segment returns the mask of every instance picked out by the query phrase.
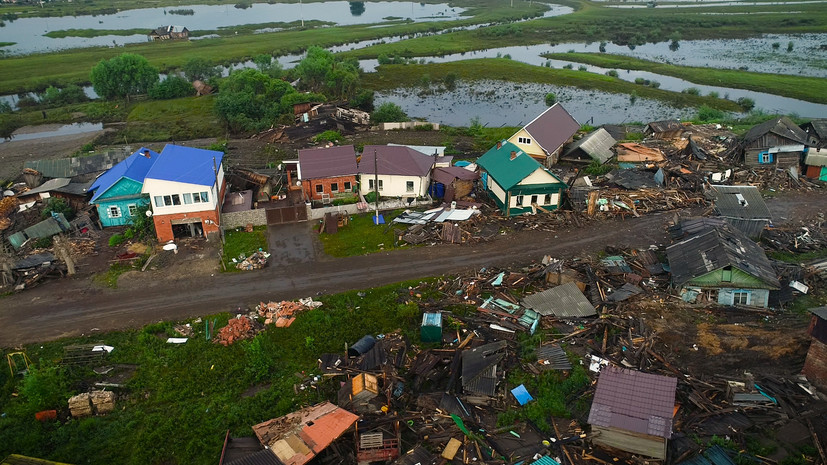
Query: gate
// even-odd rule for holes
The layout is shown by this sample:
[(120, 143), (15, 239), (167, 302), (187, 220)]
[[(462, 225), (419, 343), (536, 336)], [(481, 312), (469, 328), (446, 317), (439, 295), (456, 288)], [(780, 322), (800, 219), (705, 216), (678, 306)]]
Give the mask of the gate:
[(299, 205), (301, 206), (284, 207), (267, 209), (266, 211), (267, 225), (273, 225), (307, 221), (308, 218), (307, 213), (307, 209), (305, 205)]

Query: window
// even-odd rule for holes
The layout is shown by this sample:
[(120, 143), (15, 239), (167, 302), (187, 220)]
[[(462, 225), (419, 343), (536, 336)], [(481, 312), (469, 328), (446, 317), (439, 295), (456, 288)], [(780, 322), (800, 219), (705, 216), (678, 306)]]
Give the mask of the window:
[(135, 215), (137, 211), (137, 206), (133, 204), (134, 205), (128, 205), (128, 208), (129, 216), (135, 216)]
[(722, 281), (725, 282), (731, 282), (732, 280), (732, 268), (730, 267), (724, 267), (722, 270)]
[(759, 152), (758, 156), (758, 160), (760, 164), (768, 164), (773, 163), (773, 154), (772, 154), (768, 152)]
[(331, 192), (338, 192), (338, 183), (331, 183)]
[(174, 194), (170, 197), (172, 197), (172, 205), (181, 205), (181, 200), (179, 195), (178, 194)]
[[(374, 179), (369, 179), (369, 189), (373, 190), (374, 188)], [(379, 180), (378, 185), (378, 190), (383, 190), (383, 180)]]
[(155, 196), (154, 198), (155, 206), (158, 207), (162, 207), (165, 205), (163, 199), (163, 197), (159, 196)]
[(323, 185), (321, 184), (317, 184), (315, 187), (316, 194), (317, 193), (323, 193)]
[(733, 294), (733, 305), (749, 305), (749, 292), (745, 291), (735, 291)]
[(522, 206), (523, 204), (524, 198), (522, 195), (518, 195), (517, 197), (516, 195), (516, 205), (518, 206)]
[(531, 198), (531, 204), (533, 205), (538, 203), (538, 195), (532, 195)]
[(352, 187), (351, 182), (347, 181), (345, 181), (344, 184), (344, 190), (347, 191), (351, 191), (352, 189)]
[(531, 144), (531, 140), (530, 138), (522, 137), (518, 137), (518, 143), (530, 145)]
[(204, 191), (205, 192), (201, 192), (200, 195), (201, 202), (209, 202), (209, 197), (208, 192)]
[(547, 205), (551, 204), (551, 194), (546, 194), (544, 200), (544, 204)]
[(172, 204), (172, 197), (169, 195), (165, 195), (167, 196), (163, 196), (163, 205), (166, 206), (171, 206)]
[(108, 213), (108, 217), (111, 218), (120, 218), (121, 216), (121, 211), (119, 207), (117, 206), (111, 206), (107, 209)]
[(413, 192), (414, 190), (414, 182), (412, 181), (407, 181), (406, 184), (406, 192)]
[(188, 193), (184, 193), (186, 194), (183, 194), (183, 198), (184, 204), (192, 204), (193, 202), (192, 194)]

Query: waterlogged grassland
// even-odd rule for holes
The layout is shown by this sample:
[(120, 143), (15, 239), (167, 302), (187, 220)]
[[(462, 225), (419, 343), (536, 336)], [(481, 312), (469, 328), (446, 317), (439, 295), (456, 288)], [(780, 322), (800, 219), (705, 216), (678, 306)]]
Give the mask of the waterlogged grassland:
[(473, 59), (458, 62), (417, 65), (387, 65), (379, 66), (376, 72), (365, 75), (365, 82), (368, 87), (379, 90), (418, 86), (421, 82), (420, 77), (426, 74), (434, 81), (441, 81), (450, 73), (456, 74), (458, 78), (466, 81), (483, 80), (542, 83), (586, 89), (591, 89), (620, 94), (634, 94), (641, 98), (655, 99), (677, 107), (699, 107), (704, 105), (725, 111), (740, 112), (740, 108), (736, 103), (728, 100), (706, 96), (698, 96), (642, 86), (613, 77), (576, 70), (556, 69), (534, 66), (507, 59)]
[(49, 31), (43, 35), (50, 38), (55, 38), (78, 37), (87, 38), (111, 35), (116, 36), (126, 36), (142, 34), (146, 34), (149, 30), (146, 28), (141, 28), (139, 29), (73, 29)]
[[(275, 22), (251, 24), (236, 26), (228, 26), (213, 30), (194, 30), (190, 31), (190, 37), (199, 37), (210, 35), (228, 36), (243, 33), (252, 33), (258, 30), (267, 28), (274, 29), (296, 29), (301, 27), (301, 21), (295, 21), (291, 22)], [(80, 37), (87, 38), (111, 35), (117, 36), (146, 35), (148, 31), (147, 27), (137, 29), (73, 29), (49, 31), (44, 36), (52, 38)], [(333, 23), (321, 21), (305, 21), (305, 28), (310, 28), (328, 26), (333, 25)]]
[(654, 62), (625, 56), (587, 53), (551, 53), (542, 55), (547, 58), (570, 61), (608, 68), (646, 71), (681, 78), (697, 84), (732, 87), (779, 95), (817, 103), (827, 103), (827, 79), (812, 77), (785, 75), (734, 70), (679, 66)]
[(181, 140), (199, 138), (218, 137), (224, 133), (224, 126), (220, 124), (213, 111), (214, 99), (212, 95), (200, 97), (190, 97), (168, 100), (145, 101), (134, 105), (126, 121), (126, 127), (120, 130), (113, 138), (123, 140), (158, 141)]

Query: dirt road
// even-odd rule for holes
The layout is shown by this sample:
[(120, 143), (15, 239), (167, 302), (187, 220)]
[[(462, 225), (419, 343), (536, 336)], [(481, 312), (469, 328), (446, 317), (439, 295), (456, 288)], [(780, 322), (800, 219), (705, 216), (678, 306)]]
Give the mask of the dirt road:
[(233, 310), (265, 300), (290, 299), (325, 293), (368, 288), (391, 283), (489, 266), (526, 263), (548, 254), (558, 257), (571, 257), (603, 249), (607, 245), (645, 247), (666, 242), (665, 224), (672, 214), (592, 223), (583, 228), (553, 233), (533, 231), (525, 231), (498, 237), (491, 242), (472, 246), (444, 245), (368, 255), (295, 264), (284, 267), (274, 266), (257, 272), (222, 274), (172, 283), (156, 282), (139, 289), (105, 290), (90, 288), (84, 279), (67, 279), (0, 299), (0, 346), (11, 347), (27, 343), (110, 330), (138, 327), (161, 320), (175, 320)]

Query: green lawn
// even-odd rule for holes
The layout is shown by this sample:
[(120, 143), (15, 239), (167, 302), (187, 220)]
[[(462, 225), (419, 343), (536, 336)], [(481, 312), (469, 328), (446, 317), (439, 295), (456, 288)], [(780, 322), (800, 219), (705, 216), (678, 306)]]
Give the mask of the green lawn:
[[(195, 333), (185, 345), (167, 344), (165, 338), (177, 335), (169, 322), (155, 324), (141, 329), (30, 345), (24, 348), (35, 366), (25, 378), (11, 376), (5, 364), (0, 373), (0, 457), (15, 453), (70, 463), (141, 465), (150, 464), (216, 464), (220, 456), (223, 441), (228, 428), (233, 436), (252, 436), (251, 425), (288, 413), (302, 406), (333, 398), (339, 387), (338, 380), (322, 381), (316, 388), (294, 391), (294, 384), (303, 381), (296, 373), (317, 373), (317, 357), (323, 352), (340, 352), (345, 343), (353, 343), (366, 334), (382, 334), (402, 328), (412, 343), (419, 343), (417, 325), (422, 315), (416, 303), (399, 303), (410, 299), (408, 287), (420, 285), (418, 280), (369, 290), (360, 298), (356, 291), (322, 297), (323, 307), (301, 314), (289, 328), (269, 328), (254, 339), (225, 347), (205, 340), (205, 322), (191, 322)], [(106, 364), (137, 364), (137, 371), (124, 390), (120, 390), (116, 411), (108, 415), (81, 419), (69, 419), (66, 400), (102, 378), (91, 371), (91, 367), (66, 367), (59, 364), (64, 345), (98, 342), (115, 347)], [(54, 408), (60, 412), (58, 422), (40, 423), (33, 418), (36, 411)], [(206, 319), (216, 319), (216, 330), (225, 325), (230, 315), (222, 313)], [(250, 387), (268, 384), (262, 391), (251, 397), (240, 396)]]
[[(352, 215), (349, 224), (339, 229), (336, 234), (321, 233), (320, 238), (325, 254), (336, 257), (342, 257), (366, 254), (398, 248), (394, 245), (395, 239), (392, 225), (389, 229), (388, 224), (380, 225), (374, 225), (373, 212), (368, 212), (356, 215)], [(402, 210), (390, 212), (382, 212), (387, 223), (400, 214)], [(402, 226), (396, 226), (399, 230)]]
[(240, 262), (240, 255), (249, 256), (260, 249), (268, 252), (267, 226), (255, 226), (250, 234), (242, 228), (225, 231), (225, 239), (223, 261), (226, 271), (231, 272), (239, 271), (231, 260), (234, 258)]

